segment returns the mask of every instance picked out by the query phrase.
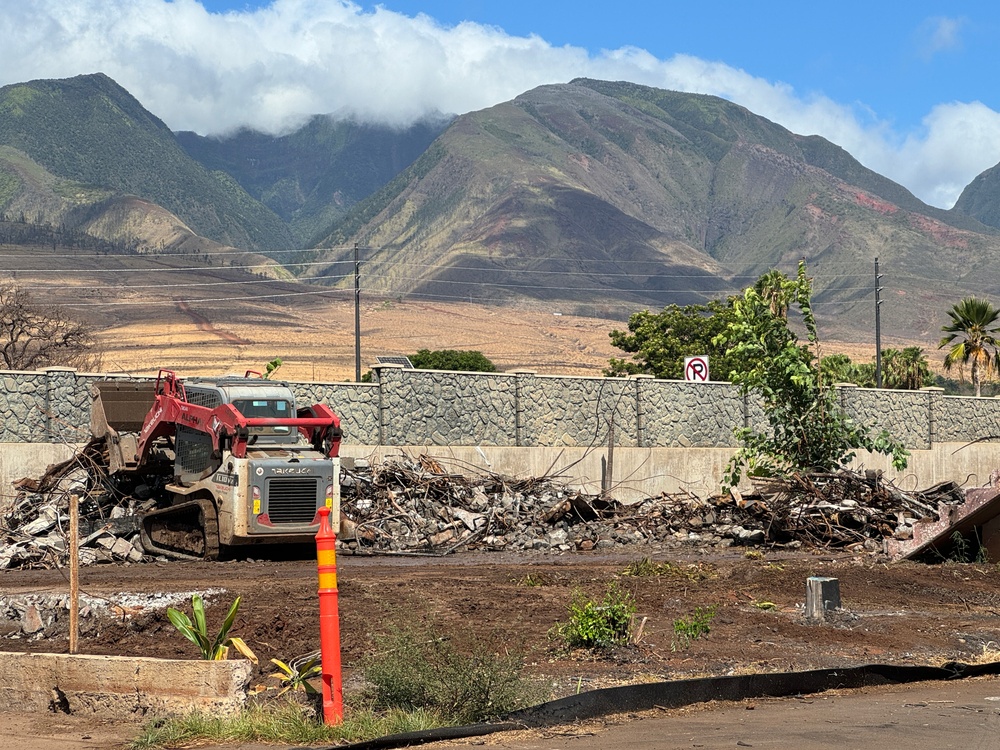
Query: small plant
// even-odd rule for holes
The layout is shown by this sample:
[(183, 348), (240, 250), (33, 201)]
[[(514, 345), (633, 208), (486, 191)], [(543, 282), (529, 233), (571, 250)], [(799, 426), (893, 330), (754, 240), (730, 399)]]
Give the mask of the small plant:
[(616, 584), (612, 584), (606, 591), (603, 600), (598, 601), (588, 598), (579, 591), (575, 592), (569, 607), (569, 621), (555, 625), (551, 634), (563, 639), (570, 648), (604, 648), (627, 644), (631, 637), (633, 618), (636, 611), (636, 605), (631, 594)]
[(270, 379), (272, 375), (276, 372), (276, 370), (282, 366), (283, 362), (281, 358), (276, 357), (267, 363), (265, 371), (262, 377), (264, 379)]
[(228, 636), (233, 624), (241, 601), (241, 596), (235, 599), (229, 610), (217, 635), (212, 640), (208, 634), (203, 599), (195, 593), (192, 597), (192, 611), (193, 621), (187, 614), (168, 606), (167, 613), (168, 619), (180, 633), (198, 647), (204, 660), (223, 660), (227, 658), (230, 648), (234, 648), (245, 657), (255, 663), (259, 660), (249, 647), (241, 638)]
[(634, 577), (652, 577), (662, 575), (668, 568), (670, 563), (659, 563), (653, 562), (648, 556), (629, 563), (622, 572), (622, 575)]
[(749, 549), (744, 552), (744, 558), (750, 560), (760, 560), (764, 559), (764, 552), (760, 550), (756, 549)]
[(486, 721), (527, 705), (539, 696), (537, 687), (522, 676), (524, 660), (521, 656), (492, 648), (489, 642), (476, 641), (469, 649), (461, 650), (448, 638), (432, 632), (430, 628), (401, 627), (375, 639), (376, 652), (362, 661), (362, 672), (369, 689), (368, 697), (375, 708), (424, 709), (439, 714), (446, 723), (472, 723)]
[(284, 684), (278, 695), (278, 697), (289, 691), (301, 690), (308, 694), (314, 694), (319, 693), (309, 680), (320, 676), (322, 672), (321, 661), (321, 655), (319, 651), (315, 651), (295, 658), (286, 663), (276, 658), (270, 659), (271, 663), (278, 667), (279, 671), (272, 673), (270, 676), (278, 679)]
[(971, 547), (967, 539), (959, 531), (955, 531), (951, 536), (952, 546), (951, 554), (948, 556), (948, 560), (957, 563), (969, 563), (972, 559)]
[(660, 563), (652, 561), (648, 556), (631, 562), (623, 570), (621, 575), (631, 577), (661, 577), (684, 578), (693, 582), (716, 577), (715, 567), (709, 564), (700, 563), (683, 566), (669, 562)]
[(538, 574), (528, 573), (522, 578), (515, 581), (516, 585), (532, 588), (544, 586), (549, 584), (549, 580), (544, 574)]
[(778, 610), (778, 606), (774, 602), (766, 601), (760, 601), (756, 600), (752, 602), (752, 605), (758, 609), (766, 611)]
[(705, 608), (697, 607), (690, 619), (678, 618), (673, 623), (674, 636), (671, 648), (676, 651), (687, 647), (691, 641), (708, 635), (711, 629), (711, 623), (716, 613), (715, 605)]
[(394, 734), (431, 729), (442, 725), (441, 716), (423, 709), (407, 712), (396, 709), (379, 713), (367, 706), (345, 706), (344, 723), (334, 726), (319, 723), (308, 706), (282, 700), (270, 704), (250, 703), (235, 714), (220, 715), (212, 712), (196, 712), (179, 717), (157, 718), (147, 724), (137, 738), (130, 743), (129, 750), (153, 750), (165, 748), (224, 745), (228, 747), (250, 744), (256, 747), (263, 743), (287, 746), (328, 746), (332, 743), (358, 742)]

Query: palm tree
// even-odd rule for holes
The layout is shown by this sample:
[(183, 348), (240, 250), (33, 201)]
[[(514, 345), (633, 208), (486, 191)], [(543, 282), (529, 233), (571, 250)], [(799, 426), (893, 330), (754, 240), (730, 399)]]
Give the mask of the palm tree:
[(1000, 314), (1000, 309), (995, 308), (987, 301), (972, 296), (957, 302), (948, 313), (953, 322), (941, 328), (948, 335), (942, 338), (938, 348), (950, 347), (944, 362), (944, 369), (949, 372), (953, 366), (958, 366), (960, 378), (964, 376), (964, 366), (971, 362), (971, 378), (977, 396), (981, 396), (981, 381), (983, 376), (988, 377), (1000, 366), (1000, 342), (993, 334), (1000, 331), (1000, 326), (995, 325)]
[(921, 348), (916, 346), (910, 346), (901, 350), (891, 349), (883, 350), (882, 354), (884, 383), (887, 388), (905, 390), (916, 390), (931, 384), (933, 380), (928, 363)]

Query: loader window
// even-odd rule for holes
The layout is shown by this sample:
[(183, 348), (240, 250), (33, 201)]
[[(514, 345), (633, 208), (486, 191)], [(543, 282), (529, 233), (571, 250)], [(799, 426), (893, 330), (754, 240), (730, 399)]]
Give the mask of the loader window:
[[(233, 401), (233, 405), (240, 413), (249, 418), (278, 418), (285, 419), (291, 416), (290, 403), (283, 399), (242, 399)], [(261, 435), (288, 435), (291, 431), (290, 426), (274, 426), (252, 427), (249, 433)]]

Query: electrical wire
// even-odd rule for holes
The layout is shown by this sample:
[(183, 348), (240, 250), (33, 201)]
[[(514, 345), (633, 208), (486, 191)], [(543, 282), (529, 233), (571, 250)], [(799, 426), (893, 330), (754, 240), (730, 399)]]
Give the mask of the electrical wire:
[[(757, 279), (760, 275), (740, 274), (722, 277), (700, 269), (687, 273), (647, 274), (657, 279), (682, 279), (690, 283), (672, 289), (654, 289), (607, 284), (601, 286), (530, 284), (514, 281), (483, 281), (427, 278), (424, 282), (443, 289), (436, 292), (403, 291), (395, 287), (399, 275), (367, 269), (360, 276), (369, 285), (361, 291), (368, 296), (406, 297), (476, 301), (472, 293), (448, 294), (443, 291), (463, 287), (473, 290), (556, 292), (649, 296), (707, 295), (724, 293), (726, 284), (742, 279)], [(334, 275), (290, 279), (252, 278), (149, 284), (28, 284), (23, 288), (51, 293), (67, 289), (75, 293), (106, 291), (118, 295), (149, 290), (187, 291), (213, 287), (243, 287), (268, 285), (315, 284)], [(515, 279), (518, 275), (574, 277), (598, 277), (609, 281), (634, 279), (635, 275), (624, 271), (615, 273), (502, 267), (484, 268), (480, 265), (411, 262), (394, 261), (393, 266), (422, 270), (426, 272), (464, 270), (508, 275)], [(87, 275), (108, 274), (138, 276), (154, 273), (221, 273), (268, 268), (267, 262), (234, 266), (183, 266), (179, 267), (94, 269), (83, 271), (68, 268), (12, 269), (15, 274), (65, 274)], [(817, 296), (833, 293), (871, 292), (872, 285), (837, 286), (836, 281), (866, 278), (869, 274), (856, 272), (857, 265), (815, 263), (811, 271)], [(192, 304), (246, 301), (247, 295), (181, 299), (96, 300), (61, 303), (66, 307), (105, 307)], [(302, 297), (342, 296), (351, 290), (343, 286), (295, 291), (253, 293), (254, 300), (273, 300)], [(555, 261), (578, 267), (587, 263), (610, 265), (655, 265), (655, 260), (582, 259), (548, 256), (520, 259), (526, 262)], [(110, 256), (106, 254), (52, 254), (45, 258), (124, 257), (133, 260), (138, 257), (160, 264), (178, 256), (203, 257), (207, 254), (194, 252), (155, 256)], [(611, 307), (636, 308), (636, 302), (603, 299), (599, 302), (579, 300), (552, 300), (557, 303)], [(318, 267), (334, 268), (355, 263), (352, 259), (288, 262), (287, 267)], [(865, 303), (862, 298), (843, 300), (817, 300), (812, 304), (849, 306)], [(354, 250), (347, 247), (271, 251), (306, 253)], [(248, 251), (232, 250), (207, 255), (246, 255)], [(849, 269), (854, 273), (825, 273), (827, 269)], [(712, 280), (712, 284), (705, 286), (695, 284), (699, 279)], [(340, 275), (340, 280), (351, 279), (350, 270)], [(362, 266), (371, 262), (371, 258), (357, 261)], [(0, 257), (22, 257), (3, 253)]]

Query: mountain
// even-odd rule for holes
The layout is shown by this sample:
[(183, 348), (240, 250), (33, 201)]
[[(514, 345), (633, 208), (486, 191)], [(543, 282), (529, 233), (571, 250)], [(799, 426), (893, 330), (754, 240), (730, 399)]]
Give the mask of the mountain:
[(964, 189), (952, 210), (956, 214), (971, 217), (991, 227), (1000, 228), (1000, 163), (980, 174)]
[[(668, 91), (627, 83), (576, 79), (569, 84), (542, 86), (501, 105), (458, 117), (418, 161), (332, 226), (321, 247), (359, 243), (375, 249), (366, 263), (366, 273), (385, 293), (496, 300), (515, 296), (574, 301), (593, 313), (604, 299), (651, 305), (699, 301), (742, 286), (773, 266), (788, 268), (804, 256), (817, 276), (817, 301), (845, 326), (870, 326), (874, 257), (892, 274), (893, 303), (882, 314), (913, 335), (936, 330), (943, 310), (957, 295), (995, 286), (1000, 247), (998, 233), (969, 216), (930, 207), (897, 184), (864, 167), (842, 149), (817, 136), (801, 136), (718, 97)], [(346, 286), (352, 279), (339, 277), (331, 264), (329, 279)], [(330, 261), (346, 260), (348, 253), (330, 253)]]
[(0, 171), (3, 175), (0, 191), (0, 210), (9, 215), (15, 203), (19, 212), (39, 221), (61, 223), (84, 210), (92, 221), (109, 201), (119, 211), (135, 198), (140, 202), (132, 207), (141, 213), (143, 200), (173, 215), (171, 222), (189, 228), (190, 232), (227, 245), (252, 249), (287, 247), (291, 241), (290, 231), (276, 215), (251, 197), (229, 176), (208, 171), (189, 158), (165, 124), (142, 107), (128, 92), (104, 74), (92, 74), (64, 80), (39, 80), (0, 88), (0, 147), (4, 147)]
[(320, 285), (352, 287), (354, 246), (364, 255), (364, 290), (387, 297), (535, 304), (540, 308), (622, 318), (639, 308), (707, 301), (736, 291), (773, 266), (788, 270), (803, 257), (815, 279), (820, 317), (853, 335), (872, 326), (875, 257), (884, 271), (882, 320), (885, 332), (918, 337), (937, 336), (945, 310), (961, 296), (993, 293), (1000, 281), (1000, 218), (994, 210), (994, 169), (977, 178), (950, 212), (931, 207), (821, 137), (798, 135), (727, 100), (624, 83), (584, 79), (536, 88), (508, 102), (452, 119), (434, 118), (401, 130), (315, 116), (296, 132), (275, 136), (242, 130), (219, 138), (172, 132), (109, 77), (99, 74), (56, 81), (36, 81), (0, 88), (0, 220), (52, 227), (55, 237), (84, 232), (130, 251), (186, 250), (207, 255), (225, 245), (257, 252), (314, 248), (305, 254), (271, 253)]
[(405, 128), (394, 128), (316, 115), (292, 133), (277, 136), (244, 129), (222, 136), (208, 137), (189, 132), (177, 132), (178, 141), (190, 156), (208, 169), (228, 174), (250, 194), (273, 211), (290, 227), (298, 242), (306, 244), (360, 201), (386, 184), (418, 158), (451, 121), (442, 116), (425, 119)]

